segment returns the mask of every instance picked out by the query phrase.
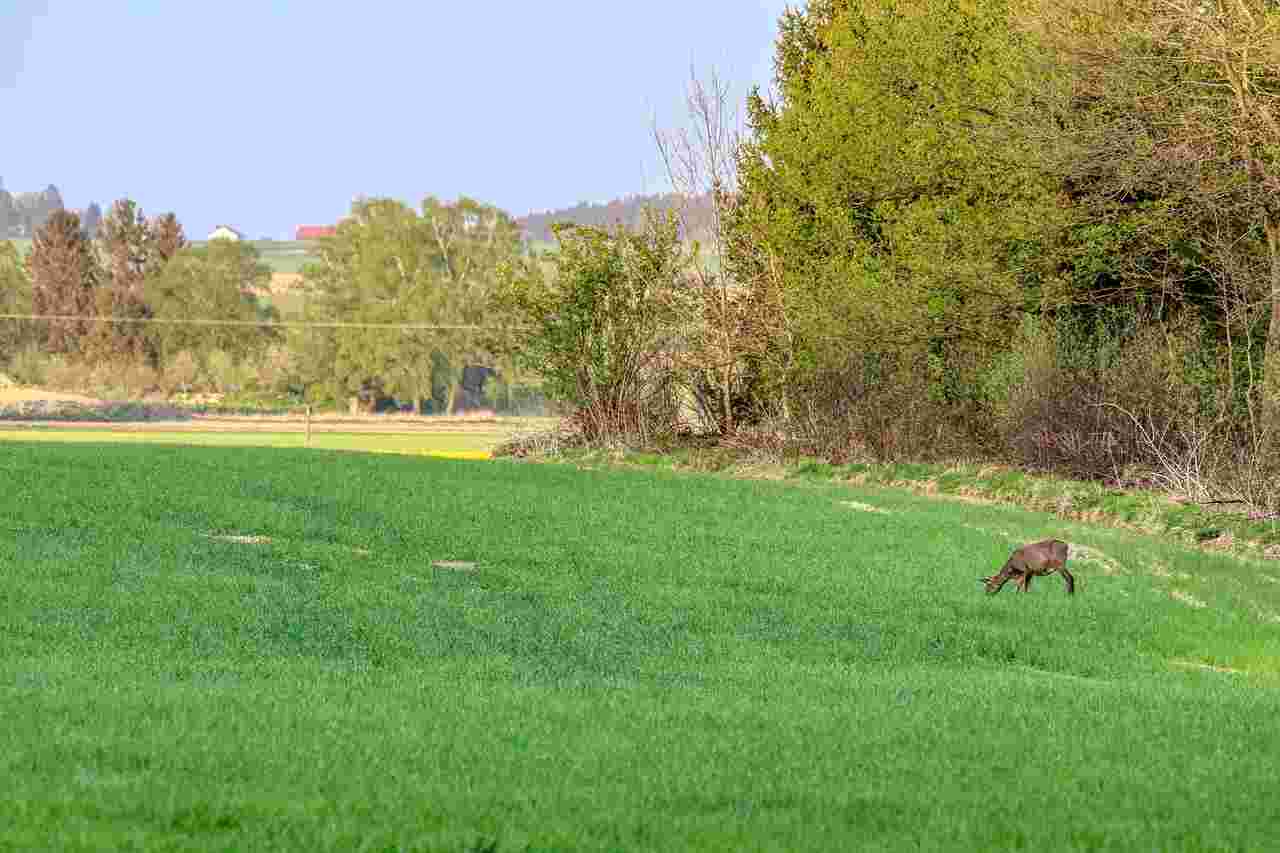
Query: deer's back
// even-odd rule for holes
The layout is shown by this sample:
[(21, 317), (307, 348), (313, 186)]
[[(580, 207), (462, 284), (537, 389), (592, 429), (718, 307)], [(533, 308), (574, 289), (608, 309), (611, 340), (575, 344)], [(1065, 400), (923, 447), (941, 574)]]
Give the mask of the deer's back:
[(1024, 546), (1014, 553), (1011, 560), (1016, 568), (1026, 571), (1040, 572), (1044, 570), (1061, 568), (1067, 561), (1069, 553), (1067, 543), (1054, 539), (1050, 539)]

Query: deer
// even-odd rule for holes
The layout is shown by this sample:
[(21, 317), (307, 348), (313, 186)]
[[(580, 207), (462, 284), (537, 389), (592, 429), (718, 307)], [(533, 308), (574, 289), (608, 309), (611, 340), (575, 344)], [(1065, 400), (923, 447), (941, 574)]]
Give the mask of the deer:
[(1026, 545), (1014, 551), (999, 573), (980, 579), (987, 593), (992, 595), (1000, 592), (1005, 583), (1012, 579), (1022, 592), (1028, 592), (1034, 577), (1051, 575), (1056, 572), (1063, 576), (1068, 596), (1074, 594), (1074, 578), (1065, 566), (1069, 553), (1068, 543), (1055, 539), (1049, 539)]

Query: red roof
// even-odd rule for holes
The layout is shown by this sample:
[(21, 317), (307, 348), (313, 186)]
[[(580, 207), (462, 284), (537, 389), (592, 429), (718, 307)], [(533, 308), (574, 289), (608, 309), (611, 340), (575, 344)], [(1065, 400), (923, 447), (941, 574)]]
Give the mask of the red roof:
[(317, 239), (323, 237), (331, 237), (336, 235), (336, 226), (327, 225), (323, 226), (311, 225), (305, 225), (303, 226), (298, 226), (295, 233), (295, 239), (300, 241)]

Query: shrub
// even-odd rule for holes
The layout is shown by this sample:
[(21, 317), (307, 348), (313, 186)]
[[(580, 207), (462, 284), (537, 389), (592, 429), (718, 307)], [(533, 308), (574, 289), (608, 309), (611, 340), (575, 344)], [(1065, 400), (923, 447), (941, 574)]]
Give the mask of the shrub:
[(679, 329), (691, 316), (681, 276), (686, 260), (674, 217), (649, 214), (640, 232), (568, 226), (554, 228), (561, 250), (549, 260), (555, 273), (548, 278), (538, 260), (503, 269), (494, 307), (523, 326), (510, 345), (515, 360), (543, 377), (546, 394), (573, 407), (574, 417), (588, 442), (646, 442), (656, 434), (671, 431), (676, 423), (674, 350), (681, 345)]
[(165, 368), (161, 379), (164, 390), (169, 394), (190, 392), (198, 381), (200, 369), (199, 364), (192, 352), (188, 350), (182, 350), (175, 355)]
[(17, 351), (13, 356), (8, 366), (8, 372), (11, 378), (18, 384), (36, 386), (43, 385), (46, 381), (50, 358), (43, 353), (38, 346), (30, 345)]

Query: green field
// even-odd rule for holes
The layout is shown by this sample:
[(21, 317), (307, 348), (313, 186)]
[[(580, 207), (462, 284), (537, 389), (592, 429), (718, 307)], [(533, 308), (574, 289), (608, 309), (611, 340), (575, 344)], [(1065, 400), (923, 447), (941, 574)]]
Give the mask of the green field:
[[(273, 273), (299, 273), (304, 265), (312, 260), (311, 252), (313, 252), (316, 244), (312, 241), (247, 241), (259, 251), (263, 263), (270, 267)], [(31, 239), (12, 240), (23, 257), (30, 251)], [(192, 246), (204, 246), (206, 241), (193, 241)]]
[[(309, 451), (0, 442), (0, 709), (0, 850), (415, 850), (1269, 850), (1279, 837), (1280, 569), (1033, 513), (877, 490), (671, 474)], [(1028, 595), (982, 596), (976, 579), (998, 567), (1013, 544), (1051, 534), (1070, 539), (1079, 594), (1068, 600), (1057, 577), (1041, 580)]]
[[(247, 242), (260, 252), (261, 261), (269, 267), (273, 273), (299, 273), (304, 265), (315, 260), (312, 254), (317, 244), (313, 241), (264, 241), (252, 240)], [(206, 241), (196, 241), (193, 245), (200, 246), (205, 245)]]

